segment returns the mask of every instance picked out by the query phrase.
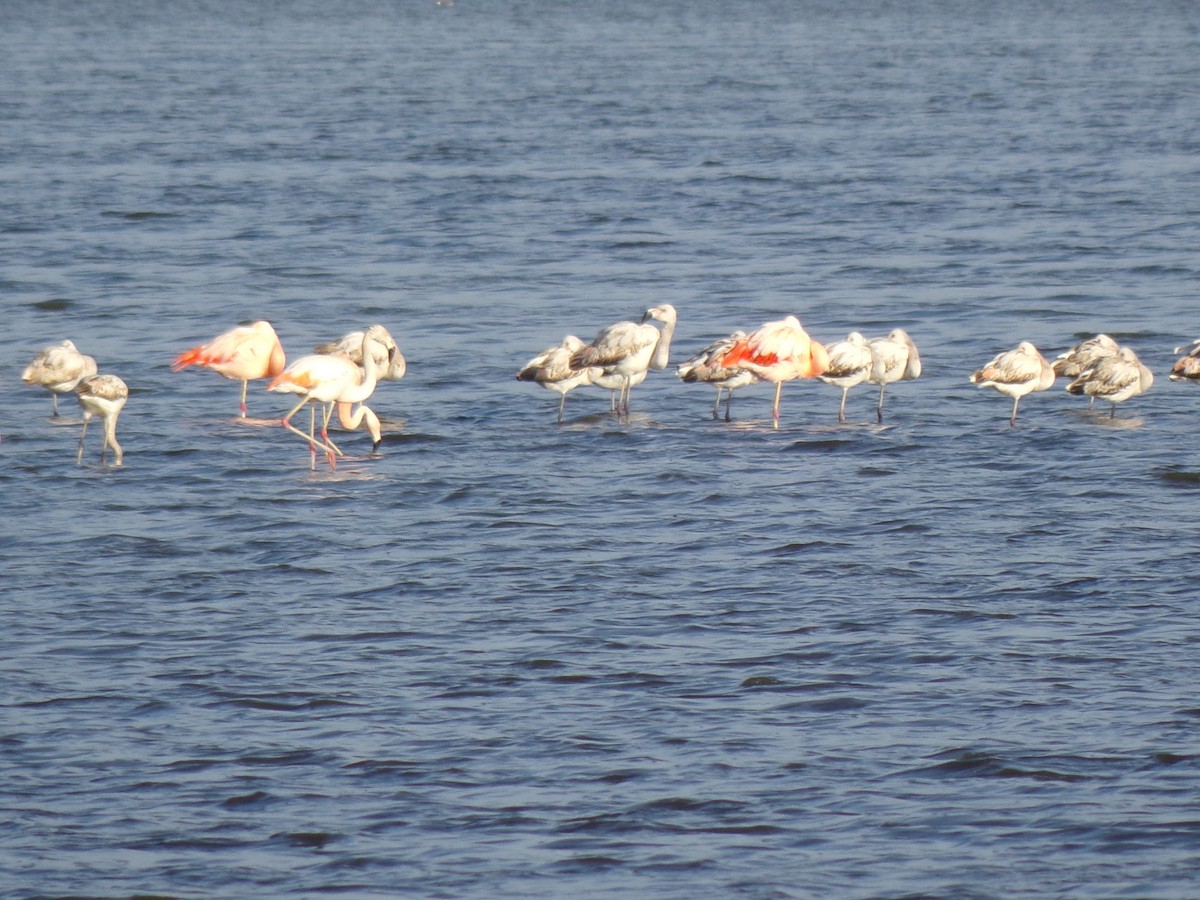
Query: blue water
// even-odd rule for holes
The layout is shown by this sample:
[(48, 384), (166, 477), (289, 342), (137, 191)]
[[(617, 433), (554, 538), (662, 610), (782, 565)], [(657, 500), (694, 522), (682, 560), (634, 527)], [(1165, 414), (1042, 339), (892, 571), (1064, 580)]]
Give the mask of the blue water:
[[(1194, 448), (1200, 393), (1166, 379), (1175, 348), (1200, 334), (1200, 9), (1188, 3), (593, 2), (189, 2), (0, 3), (0, 436), (0, 890), (5, 896), (856, 897), (1193, 897), (1200, 874), (1200, 624), (1192, 520), (1200, 479)], [(556, 425), (557, 396), (512, 377), (537, 351), (667, 302), (679, 309), (673, 362), (730, 331), (795, 313), (818, 340), (907, 328), (922, 351), (922, 378), (888, 388), (884, 425), (874, 423), (874, 390), (856, 388), (838, 426), (839, 391), (814, 382), (784, 386), (781, 428), (771, 429), (769, 387), (738, 393), (732, 424), (710, 418), (714, 393), (656, 371), (634, 393), (630, 421), (612, 419), (605, 392), (577, 390)], [(273, 423), (291, 404), (252, 384), (249, 425), (234, 421), (239, 386), (205, 371), (170, 372), (172, 357), (243, 320), (272, 320), (290, 356), (377, 320), (396, 336), (410, 371), (371, 398), (386, 430), (377, 455), (363, 433), (336, 435), (348, 458), (311, 472), (305, 444)], [(970, 371), (1024, 339), (1053, 355), (1101, 330), (1134, 348), (1158, 378), (1112, 418), (1056, 387), (1025, 399), (1014, 429), (1008, 399), (968, 384)], [(77, 429), (51, 423), (48, 394), (20, 384), (19, 372), (40, 348), (69, 337), (132, 388), (119, 428), (126, 464), (101, 467), (97, 426), (77, 466)]]

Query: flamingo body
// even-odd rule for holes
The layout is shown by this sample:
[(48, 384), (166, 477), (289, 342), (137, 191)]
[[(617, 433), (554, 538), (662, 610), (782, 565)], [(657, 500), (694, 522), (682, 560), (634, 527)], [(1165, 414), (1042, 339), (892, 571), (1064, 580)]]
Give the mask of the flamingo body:
[(1056, 375), (1053, 367), (1031, 342), (1021, 342), (1015, 349), (1001, 353), (971, 375), (969, 381), (980, 387), (991, 387), (1004, 395), (1015, 399), (1009, 425), (1015, 426), (1019, 400), (1031, 392), (1049, 390), (1055, 379)]
[(115, 465), (123, 465), (123, 449), (116, 439), (117, 419), (128, 398), (128, 387), (119, 377), (109, 374), (87, 376), (74, 389), (83, 413), (83, 419), (77, 451), (77, 462), (82, 462), (85, 434), (91, 418), (96, 415), (101, 416), (104, 426), (104, 439), (101, 452), (101, 463), (108, 447), (113, 449)]
[(1153, 375), (1130, 348), (1122, 347), (1116, 354), (1103, 357), (1065, 388), (1070, 393), (1107, 401), (1112, 404), (1110, 417), (1115, 418), (1116, 404), (1148, 391), (1153, 382)]
[(601, 370), (595, 367), (571, 368), (571, 356), (584, 347), (583, 341), (574, 335), (567, 335), (559, 345), (548, 348), (525, 364), (516, 374), (516, 380), (535, 383), (560, 395), (558, 422), (562, 421), (566, 395), (579, 386), (590, 383), (593, 374), (599, 375)]
[[(573, 353), (570, 358), (570, 368), (577, 369), (596, 367), (602, 370), (598, 377), (612, 376), (616, 378), (621, 394), (617, 412), (629, 413), (629, 395), (637, 375), (644, 379), (647, 370), (663, 370), (668, 364), (670, 344), (677, 321), (676, 309), (667, 303), (646, 310), (640, 323), (622, 321), (602, 329), (593, 341)], [(648, 323), (647, 319), (654, 319), (663, 323), (661, 330)]]
[(724, 367), (745, 369), (763, 380), (776, 383), (776, 391), (772, 414), (774, 426), (778, 428), (779, 408), (782, 385), (786, 381), (817, 376), (825, 372), (829, 364), (828, 352), (822, 344), (810, 338), (794, 315), (784, 319), (767, 323), (734, 344), (718, 361)]
[(1086, 340), (1064, 352), (1054, 359), (1051, 364), (1056, 375), (1075, 378), (1106, 356), (1116, 355), (1120, 348), (1116, 341), (1106, 334), (1098, 334), (1094, 337)]
[(721, 364), (721, 359), (740, 341), (746, 337), (746, 333), (739, 330), (710, 344), (677, 367), (677, 375), (684, 383), (706, 383), (717, 389), (716, 402), (713, 409), (713, 418), (717, 418), (722, 394), (726, 393), (726, 422), (731, 420), (731, 401), (734, 390), (759, 382), (760, 378), (746, 368), (728, 367)]
[(74, 391), (81, 381), (98, 373), (95, 359), (80, 352), (72, 341), (66, 339), (59, 344), (46, 347), (32, 360), (22, 373), (22, 381), (29, 385), (43, 387), (52, 393), (52, 415), (58, 417), (57, 400), (59, 394)]
[(1177, 355), (1186, 351), (1185, 355), (1179, 357), (1173, 365), (1169, 378), (1174, 381), (1181, 381), (1200, 382), (1200, 338), (1185, 347), (1176, 347), (1174, 351)]
[(827, 347), (829, 362), (825, 372), (818, 376), (822, 382), (842, 389), (842, 396), (838, 414), (839, 423), (845, 423), (845, 406), (848, 393), (850, 389), (868, 380), (872, 373), (874, 358), (869, 343), (860, 332), (851, 332), (844, 340), (833, 343)]
[[(378, 326), (387, 336), (384, 341), (374, 343), (375, 362), (378, 370), (378, 381), (400, 381), (406, 373), (407, 367), (405, 358), (398, 348), (392, 352), (389, 360), (388, 346), (395, 347), (395, 342), (391, 335), (382, 326)], [(318, 345), (314, 349), (315, 354), (344, 355), (358, 365), (362, 366), (362, 348), (364, 332), (356, 331), (347, 334), (337, 340)]]
[(226, 378), (243, 382), (239, 415), (245, 417), (247, 412), (246, 395), (249, 380), (278, 376), (284, 369), (286, 362), (285, 353), (273, 327), (267, 321), (258, 321), (248, 325), (238, 326), (218, 336), (207, 343), (191, 348), (178, 355), (172, 363), (172, 370), (176, 372), (192, 365), (208, 368)]
[(877, 409), (877, 421), (882, 423), (883, 419), (884, 393), (887, 385), (904, 380), (914, 380), (920, 376), (922, 369), (918, 350), (911, 338), (904, 329), (894, 329), (885, 337), (870, 340), (870, 346), (874, 359), (872, 371), (869, 382), (881, 386)]

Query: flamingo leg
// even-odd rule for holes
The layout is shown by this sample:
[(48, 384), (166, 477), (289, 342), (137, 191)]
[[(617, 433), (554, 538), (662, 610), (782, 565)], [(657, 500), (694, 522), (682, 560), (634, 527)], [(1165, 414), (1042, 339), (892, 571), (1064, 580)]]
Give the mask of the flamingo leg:
[(883, 421), (884, 393), (886, 385), (881, 385), (877, 410), (877, 422), (881, 424)]
[(248, 380), (243, 380), (240, 405), (240, 417), (245, 418), (247, 414), (247, 400)]
[(778, 381), (777, 385), (772, 415), (774, 428), (778, 429), (779, 425), (779, 410), (782, 386), (783, 381)]
[(731, 404), (733, 391), (731, 389), (727, 391), (726, 405), (725, 422), (731, 422)]
[(838, 416), (839, 423), (844, 424), (845, 422), (845, 413), (844, 411), (849, 388), (844, 388)]
[(720, 404), (722, 396), (723, 388), (718, 387), (717, 390), (716, 402), (711, 416), (716, 420), (718, 417)]
[(90, 415), (86, 414), (85, 415), (81, 429), (77, 453), (77, 464), (81, 464), (84, 447), (84, 439), (89, 421), (90, 421)]
[(306, 434), (298, 428), (291, 424), (291, 419), (305, 404), (309, 402), (309, 399), (306, 395), (282, 420), (283, 427), (299, 436), (309, 443), (314, 448), (313, 451), (317, 448), (328, 450), (326, 446), (318, 441), (310, 434)]
[(1015, 427), (1016, 423), (1017, 411), (1020, 397), (1018, 396), (1014, 398), (1014, 404), (1011, 418), (1010, 419), (1010, 427)]
[(327, 456), (331, 469), (336, 469), (336, 456), (345, 456), (342, 452), (328, 437), (328, 424), (332, 417), (335, 404), (330, 402), (325, 409), (321, 435), (327, 446)]
[(560, 424), (563, 420), (566, 394), (562, 393), (560, 396), (560, 403), (558, 413), (558, 418), (557, 420)]
[(52, 397), (52, 417), (58, 417), (59, 414), (57, 408), (57, 393), (51, 391)]

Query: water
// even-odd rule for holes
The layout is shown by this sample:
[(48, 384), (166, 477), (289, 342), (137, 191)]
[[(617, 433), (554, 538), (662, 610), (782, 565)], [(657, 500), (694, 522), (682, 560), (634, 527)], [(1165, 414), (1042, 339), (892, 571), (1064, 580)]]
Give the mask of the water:
[[(1191, 896), (1199, 874), (1196, 552), (1188, 535), (1200, 474), (1192, 451), (1199, 396), (1166, 378), (1174, 347), (1195, 337), (1200, 161), (1200, 11), (1185, 3), (657, 3), (427, 3), (58, 3), (0, 5), (0, 188), (2, 598), (0, 602), (0, 882), (6, 895), (375, 896)], [(906, 327), (922, 349), (924, 376), (889, 389), (885, 425), (874, 425), (872, 391), (851, 392), (848, 426), (835, 424), (839, 391), (815, 383), (785, 386), (781, 429), (771, 430), (769, 388), (740, 392), (731, 425), (709, 418), (713, 394), (657, 372), (634, 392), (631, 422), (614, 422), (603, 393), (575, 392), (558, 427), (555, 396), (512, 376), (538, 350), (667, 301), (679, 309), (675, 361), (725, 333), (793, 313), (821, 340)], [(208, 373), (168, 371), (178, 351), (250, 318), (270, 318), (291, 355), (376, 320), (390, 327), (409, 361), (408, 377), (375, 393), (387, 434), (377, 456), (362, 433), (340, 436), (349, 458), (311, 473), (303, 443), (279, 428), (234, 423), (238, 386)], [(967, 384), (969, 371), (1025, 338), (1052, 354), (1099, 330), (1131, 345), (1158, 375), (1154, 387), (1107, 419), (1061, 389), (1029, 397), (1013, 430), (1007, 399)], [(49, 423), (49, 397), (18, 382), (38, 348), (71, 337), (133, 389), (119, 429), (126, 465), (98, 466), (98, 433), (75, 465), (76, 430)], [(279, 417), (287, 403), (252, 385), (251, 417)]]

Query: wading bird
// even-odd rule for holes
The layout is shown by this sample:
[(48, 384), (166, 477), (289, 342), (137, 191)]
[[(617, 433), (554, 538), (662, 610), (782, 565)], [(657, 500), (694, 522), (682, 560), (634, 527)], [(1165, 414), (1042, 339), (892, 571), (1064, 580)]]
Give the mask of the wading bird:
[(273, 327), (267, 321), (258, 321), (250, 324), (236, 327), (203, 344), (183, 352), (173, 361), (172, 370), (178, 372), (191, 365), (206, 367), (229, 379), (242, 381), (240, 416), (245, 419), (247, 412), (246, 400), (248, 381), (279, 375), (285, 368), (285, 353)]
[(1055, 379), (1055, 370), (1031, 342), (1021, 342), (1015, 349), (998, 354), (988, 363), (970, 376), (970, 382), (980, 387), (991, 387), (1003, 394), (1014, 399), (1010, 425), (1015, 427), (1019, 400), (1031, 392), (1049, 390)]
[(1081, 373), (1065, 390), (1076, 395), (1086, 395), (1094, 399), (1106, 400), (1112, 404), (1110, 418), (1115, 418), (1116, 404), (1147, 391), (1153, 383), (1153, 375), (1130, 348), (1122, 347), (1117, 354), (1103, 357), (1090, 368)]
[(828, 356), (824, 346), (809, 337), (795, 316), (789, 316), (784, 319), (767, 323), (734, 344), (718, 361), (722, 367), (745, 369), (763, 380), (775, 383), (776, 389), (772, 413), (774, 427), (778, 429), (780, 397), (783, 383), (794, 379), (814, 377), (823, 373), (828, 365)]
[[(391, 353), (389, 362), (389, 352), (383, 343), (375, 343), (375, 360), (379, 381), (400, 381), (408, 371), (406, 361), (392, 337), (383, 326), (377, 326), (382, 329), (390, 346), (396, 348)], [(318, 345), (314, 349), (315, 354), (342, 354), (358, 365), (362, 366), (362, 353), (363, 331), (356, 331), (345, 335), (337, 340)]]
[(104, 462), (105, 451), (109, 446), (113, 449), (115, 465), (123, 465), (123, 450), (116, 438), (116, 429), (118, 417), (128, 398), (128, 387), (118, 376), (108, 374), (90, 376), (80, 381), (75, 390), (83, 415), (77, 453), (77, 463), (82, 463), (84, 440), (89, 422), (94, 415), (102, 416), (104, 431), (104, 439), (101, 452), (101, 464)]
[(572, 369), (570, 365), (571, 355), (583, 347), (583, 341), (574, 335), (567, 335), (560, 344), (548, 348), (525, 364), (516, 374), (516, 379), (525, 382), (532, 382), (561, 395), (558, 411), (558, 421), (562, 422), (566, 395), (575, 388), (588, 383), (593, 373), (598, 374), (600, 370), (593, 368)]
[(1173, 353), (1178, 354), (1184, 353), (1174, 363), (1169, 378), (1174, 381), (1181, 381), (1200, 382), (1200, 339), (1197, 339), (1187, 346), (1176, 347)]
[(914, 380), (921, 375), (921, 364), (917, 347), (908, 334), (902, 329), (895, 329), (883, 338), (878, 338), (870, 340), (870, 346), (874, 361), (869, 383), (878, 384), (880, 389), (877, 411), (877, 422), (883, 423), (884, 392), (887, 385), (902, 380)]
[[(331, 468), (336, 468), (336, 456), (344, 455), (328, 436), (328, 425), (336, 405), (341, 424), (349, 430), (356, 430), (364, 421), (373, 441), (372, 451), (377, 449), (381, 440), (380, 419), (362, 402), (370, 397), (376, 386), (379, 368), (376, 363), (375, 344), (394, 350), (394, 342), (388, 347), (390, 337), (384, 327), (375, 325), (365, 330), (360, 346), (364, 364), (362, 369), (345, 356), (320, 354), (306, 356), (292, 363), (269, 383), (268, 391), (300, 394), (303, 398), (282, 419), (283, 426), (309, 442), (311, 468), (315, 469), (316, 452), (318, 448), (325, 450)], [(307, 403), (315, 404), (310, 413), (310, 433), (306, 434), (291, 424), (291, 417)], [(319, 403), (325, 405), (320, 441), (315, 438), (315, 406)], [(351, 410), (354, 403), (360, 404), (356, 410)]]
[(58, 418), (57, 399), (59, 394), (72, 392), (82, 380), (98, 373), (95, 359), (80, 352), (72, 341), (65, 340), (58, 344), (44, 348), (23, 371), (21, 378), (26, 384), (45, 388), (52, 393), (52, 416)]
[(730, 422), (732, 393), (736, 390), (758, 382), (760, 378), (748, 369), (740, 368), (726, 368), (719, 361), (740, 341), (746, 338), (746, 333), (740, 330), (712, 343), (678, 366), (677, 375), (684, 383), (705, 383), (716, 388), (717, 394), (712, 416), (717, 419), (723, 392), (726, 396), (725, 420)]
[(858, 332), (851, 332), (845, 339), (828, 345), (829, 364), (825, 372), (817, 377), (823, 382), (843, 389), (838, 414), (838, 423), (845, 423), (845, 407), (848, 393), (851, 388), (868, 380), (871, 375), (874, 361), (869, 342)]
[[(619, 322), (602, 329), (593, 341), (573, 353), (569, 365), (574, 369), (597, 367), (603, 370), (601, 377), (614, 376), (620, 391), (616, 413), (629, 417), (629, 397), (636, 376), (644, 378), (647, 371), (665, 369), (668, 363), (670, 344), (677, 320), (676, 310), (669, 303), (647, 309), (640, 324), (629, 321)], [(648, 318), (663, 322), (661, 330), (647, 323)]]

